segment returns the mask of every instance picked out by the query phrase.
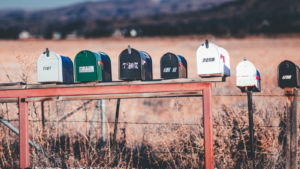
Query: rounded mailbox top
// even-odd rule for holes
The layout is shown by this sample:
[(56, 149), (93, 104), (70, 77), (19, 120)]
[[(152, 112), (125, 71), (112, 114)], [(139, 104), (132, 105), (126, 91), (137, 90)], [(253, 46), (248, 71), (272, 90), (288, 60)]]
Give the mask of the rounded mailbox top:
[(249, 61), (243, 61), (239, 63), (236, 68), (236, 77), (252, 77), (257, 75), (257, 71), (254, 65), (254, 64)]
[(205, 58), (203, 57), (208, 58), (216, 58), (220, 56), (220, 53), (218, 49), (218, 46), (217, 46), (212, 43), (208, 43), (208, 47), (206, 44), (203, 44), (198, 48), (197, 53), (197, 59), (198, 57)]

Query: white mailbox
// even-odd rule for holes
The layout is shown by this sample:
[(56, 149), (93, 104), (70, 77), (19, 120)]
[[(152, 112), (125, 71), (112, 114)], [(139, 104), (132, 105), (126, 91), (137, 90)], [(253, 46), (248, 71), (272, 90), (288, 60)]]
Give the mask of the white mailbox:
[(73, 64), (70, 58), (63, 56), (60, 55), (50, 51), (49, 51), (47, 47), (46, 52), (42, 53), (39, 57), (37, 61), (37, 82), (40, 83), (74, 83), (73, 72)]
[(205, 44), (203, 44), (198, 48), (197, 53), (197, 72), (199, 77), (203, 77), (224, 76), (230, 76), (230, 58), (228, 53), (225, 49), (208, 42), (208, 40), (206, 40)]
[(253, 64), (249, 61), (244, 60), (237, 65), (236, 70), (236, 83), (237, 87), (241, 89), (242, 92), (247, 92), (246, 89), (247, 86), (248, 90), (248, 91), (259, 92), (261, 91), (261, 79), (259, 71), (257, 70)]

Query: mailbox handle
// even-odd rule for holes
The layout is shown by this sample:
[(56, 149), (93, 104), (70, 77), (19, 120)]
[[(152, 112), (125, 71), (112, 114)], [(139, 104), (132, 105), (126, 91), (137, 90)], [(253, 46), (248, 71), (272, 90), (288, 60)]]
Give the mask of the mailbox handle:
[(46, 48), (46, 54), (48, 58), (49, 56), (49, 50), (50, 49)]
[(205, 42), (206, 48), (209, 48), (209, 43), (207, 38)]
[(131, 54), (131, 48), (129, 44), (128, 47), (128, 53)]

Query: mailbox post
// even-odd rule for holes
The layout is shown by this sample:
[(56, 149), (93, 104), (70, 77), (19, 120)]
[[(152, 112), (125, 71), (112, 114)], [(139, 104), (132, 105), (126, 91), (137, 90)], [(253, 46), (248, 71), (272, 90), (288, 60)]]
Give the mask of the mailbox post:
[(236, 70), (236, 82), (238, 89), (239, 87), (242, 93), (247, 93), (248, 105), (249, 125), (250, 140), (251, 158), (251, 169), (255, 169), (255, 157), (254, 136), (253, 115), (252, 93), (255, 92), (260, 92), (261, 90), (261, 83), (260, 74), (252, 63), (248, 61), (244, 57), (244, 61), (241, 62), (237, 65)]
[(287, 121), (286, 119), (287, 125), (286, 124), (287, 141), (285, 150), (286, 152), (286, 168), (289, 169), (297, 169), (298, 167), (298, 156), (297, 151), (298, 147), (297, 125), (298, 127), (297, 120), (297, 100), (298, 92), (297, 88), (299, 88), (300, 86), (300, 71), (298, 66), (292, 62), (287, 60), (286, 60), (282, 62), (281, 62), (278, 67), (278, 86), (283, 89), (284, 89), (284, 93), (287, 97), (287, 101), (286, 105), (287, 111)]

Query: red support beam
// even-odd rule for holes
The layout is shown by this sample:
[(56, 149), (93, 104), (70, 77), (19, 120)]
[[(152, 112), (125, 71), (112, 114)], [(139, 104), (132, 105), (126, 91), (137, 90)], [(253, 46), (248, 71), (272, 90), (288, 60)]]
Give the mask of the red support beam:
[(19, 97), (19, 128), (20, 134), (19, 138), (20, 154), (20, 168), (23, 169), (30, 167), (29, 158), (29, 139), (28, 120), (28, 103), (23, 101), (24, 99), (21, 97)]
[(204, 122), (204, 134), (205, 152), (205, 169), (214, 169), (214, 158), (213, 139), (213, 126), (212, 107), (212, 88), (211, 84), (203, 90), (203, 104)]
[(19, 112), (20, 142), (20, 168), (24, 169), (30, 167), (29, 158), (29, 150), (28, 115), (28, 103), (21, 100), (28, 97), (40, 97), (63, 96), (97, 95), (106, 94), (121, 94), (144, 93), (176, 92), (184, 91), (188, 92), (199, 91), (203, 91), (203, 108), (204, 118), (205, 152), (205, 163), (206, 169), (213, 169), (214, 167), (213, 137), (213, 130), (212, 107), (212, 86), (210, 82), (200, 83), (196, 82), (188, 83), (159, 83), (157, 84), (139, 84), (121, 85), (86, 86), (79, 86), (75, 84), (68, 87), (55, 88), (51, 87), (35, 86), (38, 88), (22, 89), (4, 89), (0, 90), (0, 98), (19, 98)]

